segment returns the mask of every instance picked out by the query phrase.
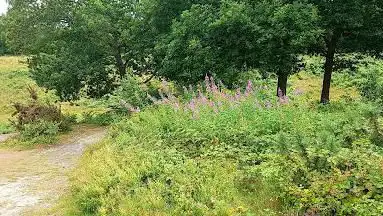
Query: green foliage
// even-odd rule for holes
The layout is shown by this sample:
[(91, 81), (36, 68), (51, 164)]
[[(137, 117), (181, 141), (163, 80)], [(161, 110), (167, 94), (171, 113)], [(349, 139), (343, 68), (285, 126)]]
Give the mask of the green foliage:
[(13, 132), (15, 130), (10, 123), (0, 123), (0, 134), (7, 134)]
[(295, 213), (352, 215), (364, 214), (368, 211), (377, 215), (381, 212), (382, 192), (381, 187), (383, 174), (380, 166), (383, 159), (380, 145), (374, 138), (374, 126), (369, 119), (376, 109), (373, 105), (349, 101), (336, 103), (329, 106), (307, 107), (299, 104), (283, 105), (267, 101), (271, 94), (264, 86), (254, 87), (249, 83), (245, 92), (230, 93), (225, 89), (218, 90), (214, 83), (209, 81), (205, 90), (198, 95), (189, 92), (192, 98), (184, 102), (170, 95), (157, 102), (157, 105), (120, 122), (112, 126), (109, 139), (98, 146), (90, 149), (73, 177), (72, 198), (80, 214), (109, 215), (133, 215), (137, 214), (176, 215), (184, 214), (203, 215), (286, 215)]
[(286, 76), (296, 71), (297, 55), (305, 52), (321, 32), (316, 26), (318, 18), (316, 8), (309, 4), (276, 0), (271, 3), (266, 2), (206, 0), (181, 1), (177, 0), (159, 1), (65, 1), (61, 0), (45, 1), (34, 1), (17, 0), (10, 2), (11, 6), (7, 20), (10, 30), (8, 36), (13, 49), (33, 55), (29, 62), (33, 77), (40, 86), (55, 90), (61, 100), (77, 100), (81, 92), (85, 92), (89, 97), (98, 98), (114, 91), (129, 69), (132, 69), (135, 74), (149, 74), (163, 76), (184, 83), (196, 83), (202, 80), (205, 74), (210, 74), (226, 82), (229, 87), (238, 79), (239, 74), (250, 69), (256, 68)]
[[(204, 160), (206, 159), (194, 160), (188, 159), (175, 150), (167, 149), (159, 150), (133, 145), (125, 146), (124, 151), (117, 153), (114, 147), (107, 147), (111, 144), (104, 144), (100, 148), (86, 156), (87, 160), (76, 174), (76, 179), (73, 189), (77, 206), (81, 210), (79, 214), (109, 215), (113, 214), (122, 215), (178, 215), (182, 214), (203, 215), (219, 215), (242, 214), (247, 211), (245, 202), (246, 193), (241, 194), (236, 188), (236, 179), (238, 174), (233, 163)], [(259, 197), (259, 202), (265, 202), (267, 197)], [(92, 178), (88, 178), (89, 173), (85, 170), (91, 171)], [(124, 139), (118, 144), (123, 144), (128, 140)], [(135, 143), (132, 136), (129, 141)]]
[(7, 44), (6, 35), (6, 31), (5, 16), (1, 15), (0, 16), (0, 55), (8, 54), (9, 53), (9, 49)]
[(303, 58), (303, 62), (305, 66), (304, 70), (310, 74), (319, 75), (323, 73), (323, 70), (324, 58), (320, 56), (315, 56), (315, 55), (313, 56), (304, 56)]
[(161, 60), (161, 67), (158, 72), (165, 77), (185, 83), (195, 83), (203, 79), (206, 73), (213, 69), (215, 62), (219, 59), (214, 58), (214, 54), (209, 44), (209, 27), (217, 15), (216, 9), (208, 5), (194, 5), (191, 9), (183, 13), (179, 21), (173, 24), (171, 32), (157, 49), (165, 56)]
[(112, 103), (112, 107), (116, 110), (120, 112), (124, 112), (126, 113), (130, 112), (135, 109), (139, 108), (143, 108), (148, 105), (149, 105), (148, 92), (144, 90), (145, 84), (140, 84), (136, 77), (131, 75), (127, 75), (121, 82), (119, 86), (114, 92), (108, 102)]
[(229, 85), (236, 81), (240, 73), (251, 68), (261, 68), (267, 71), (288, 75), (296, 71), (296, 66), (298, 54), (304, 53), (308, 45), (314, 43), (320, 32), (315, 25), (318, 18), (315, 8), (310, 5), (295, 3), (291, 4), (282, 1), (264, 2), (250, 2), (222, 1), (220, 5), (202, 4), (194, 5), (188, 10), (184, 11), (179, 19), (173, 23), (171, 31), (158, 48), (159, 52), (163, 54), (159, 70), (160, 74), (171, 79), (184, 83), (195, 83), (201, 80), (208, 73), (224, 81)]
[(318, 9), (321, 20), (320, 24), (325, 33), (319, 43), (321, 45), (328, 44), (334, 34), (337, 38), (334, 40), (339, 40), (337, 47), (337, 52), (341, 53), (360, 52), (369, 52), (377, 51), (374, 53), (379, 53), (383, 48), (382, 40), (383, 36), (381, 29), (383, 15), (382, 11), (383, 5), (382, 1), (368, 0), (345, 0), (328, 2), (323, 0), (310, 0), (307, 2), (314, 4)]
[[(134, 58), (135, 53), (129, 53), (134, 50), (129, 42), (130, 27), (135, 27), (132, 23), (132, 8), (135, 2), (131, 1), (118, 2), (114, 1), (65, 1), (58, 0), (41, 2), (35, 1), (26, 4), (22, 1), (11, 2), (12, 7), (9, 12), (9, 25), (14, 27), (10, 33), (13, 38), (10, 43), (21, 47), (17, 49), (34, 56), (29, 61), (33, 76), (38, 84), (49, 89), (55, 89), (61, 100), (69, 100), (78, 99), (80, 90), (84, 89), (89, 96), (97, 98), (111, 92), (115, 88), (114, 83), (126, 73), (127, 61)], [(29, 33), (22, 34), (25, 30)]]
[(72, 125), (76, 120), (72, 117), (68, 116), (64, 116), (61, 112), (61, 108), (54, 105), (42, 103), (38, 100), (37, 92), (34, 88), (30, 87), (28, 89), (30, 95), (30, 99), (29, 104), (25, 105), (21, 103), (16, 103), (13, 105), (16, 111), (13, 115), (16, 116), (16, 120), (12, 122), (14, 126), (20, 133), (19, 137), (21, 142), (23, 142), (23, 145), (48, 144), (54, 143), (59, 132), (65, 132), (70, 130)]
[(52, 144), (57, 141), (57, 136), (59, 132), (60, 129), (58, 124), (50, 121), (40, 120), (39, 120), (24, 125), (20, 131), (20, 137), (19, 137), (21, 141), (27, 143), (28, 145), (43, 144)]
[(283, 155), (268, 155), (268, 161), (256, 168), (258, 173), (262, 173), (268, 184), (284, 191), (284, 196), (292, 205), (301, 210), (302, 213), (328, 215), (380, 215), (383, 213), (382, 204), (382, 175), (381, 165), (383, 157), (371, 148), (366, 146), (370, 145), (368, 140), (361, 140), (354, 143), (353, 149), (343, 148), (336, 150), (331, 150), (316, 148), (310, 148), (303, 152), (295, 152), (293, 151)]
[(383, 22), (383, 5), (382, 1), (368, 0), (342, 0), (329, 2), (324, 0), (310, 0), (306, 2), (316, 6), (321, 20), (318, 24), (319, 28), (323, 30), (322, 36), (312, 48), (312, 51), (325, 57), (326, 59), (324, 66), (325, 70), (321, 98), (321, 103), (328, 103), (330, 100), (330, 90), (332, 74), (334, 66), (334, 55), (357, 52), (367, 54), (371, 54), (376, 56), (380, 56), (383, 49), (383, 33), (381, 29)]
[(361, 92), (363, 96), (367, 98), (368, 100), (375, 101), (381, 104), (383, 104), (383, 63), (381, 62), (376, 62), (375, 64), (371, 64), (367, 66), (362, 66), (358, 68), (356, 78), (354, 82)]
[(103, 126), (106, 126), (118, 121), (120, 118), (120, 116), (116, 115), (116, 113), (109, 112), (103, 113), (102, 113), (87, 112), (82, 114), (80, 119), (79, 122), (80, 123), (87, 124), (91, 124)]

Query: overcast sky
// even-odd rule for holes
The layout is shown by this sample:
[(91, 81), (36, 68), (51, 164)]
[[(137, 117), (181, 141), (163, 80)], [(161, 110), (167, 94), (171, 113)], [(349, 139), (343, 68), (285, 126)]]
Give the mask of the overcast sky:
[(0, 15), (5, 13), (7, 8), (6, 1), (7, 0), (0, 0)]

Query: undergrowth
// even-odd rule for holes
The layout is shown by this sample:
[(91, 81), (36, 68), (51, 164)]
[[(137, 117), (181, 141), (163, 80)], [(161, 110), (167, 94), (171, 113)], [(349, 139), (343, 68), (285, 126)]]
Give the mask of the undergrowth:
[(231, 92), (218, 86), (207, 77), (205, 88), (186, 92), (184, 97), (176, 97), (171, 94), (163, 94), (161, 98), (152, 100), (155, 105), (112, 126), (109, 139), (88, 151), (72, 177), (72, 202), (79, 215), (304, 215), (367, 215), (382, 215), (383, 189), (382, 185), (383, 173), (381, 167), (383, 163), (381, 144), (375, 137), (376, 125), (372, 124), (374, 118), (379, 119), (377, 109), (374, 105), (353, 100), (339, 101), (327, 106), (308, 106), (301, 102), (298, 95), (276, 101), (270, 100), (272, 92), (265, 86), (253, 86), (250, 81), (246, 88)]

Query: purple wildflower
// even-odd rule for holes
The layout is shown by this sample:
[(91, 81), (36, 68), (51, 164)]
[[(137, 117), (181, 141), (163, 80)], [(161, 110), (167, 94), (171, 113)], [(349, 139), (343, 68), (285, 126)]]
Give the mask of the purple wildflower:
[(251, 80), (248, 80), (248, 81), (245, 92), (245, 96), (247, 96), (253, 92), (253, 86)]
[(235, 95), (235, 100), (237, 101), (241, 99), (241, 93), (240, 88), (238, 88)]
[(209, 76), (206, 74), (205, 78), (205, 82), (204, 80), (205, 84), (206, 92), (210, 93), (212, 90), (211, 89)]
[(214, 93), (218, 93), (219, 91), (218, 86), (216, 85), (213, 77), (210, 77), (210, 81), (211, 91)]

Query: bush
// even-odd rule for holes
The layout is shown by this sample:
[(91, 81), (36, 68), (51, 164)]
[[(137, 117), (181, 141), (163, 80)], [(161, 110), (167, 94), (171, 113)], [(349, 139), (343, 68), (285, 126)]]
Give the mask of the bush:
[(8, 124), (0, 123), (0, 134), (7, 134), (13, 132), (14, 132), (15, 129), (13, 128), (11, 124)]
[(53, 105), (49, 104), (45, 104), (38, 101), (37, 93), (31, 86), (28, 90), (30, 94), (31, 101), (26, 105), (19, 103), (14, 104), (16, 119), (13, 123), (15, 127), (20, 133), (20, 137), (22, 142), (29, 144), (50, 144), (56, 141), (56, 137), (59, 132), (63, 132), (71, 130), (71, 125), (75, 122), (75, 118), (68, 116), (64, 116), (61, 112), (60, 107)]
[(375, 64), (371, 64), (367, 66), (361, 67), (358, 68), (358, 71), (357, 76), (354, 82), (361, 92), (363, 96), (369, 100), (378, 102), (379, 103), (383, 105), (383, 62), (376, 62)]
[(127, 75), (122, 81), (119, 87), (115, 91), (109, 101), (112, 105), (115, 111), (125, 113), (135, 112), (137, 110), (141, 109), (149, 104), (149, 99), (148, 101), (147, 93), (136, 78), (131, 75)]
[(27, 142), (30, 144), (51, 144), (58, 140), (57, 139), (56, 137), (59, 131), (59, 127), (57, 123), (50, 122), (50, 121), (39, 120), (32, 123), (25, 124), (20, 131), (20, 135), (21, 141)]
[(286, 201), (290, 205), (300, 210), (301, 214), (312, 215), (381, 215), (383, 212), (382, 206), (383, 202), (382, 198), (383, 192), (383, 174), (381, 168), (383, 157), (370, 148), (368, 140), (361, 140), (354, 143), (353, 148), (341, 148), (337, 150), (330, 151), (325, 149), (309, 147), (303, 152), (291, 151), (285, 154), (279, 154), (267, 155), (267, 160), (255, 169), (255, 173), (261, 173), (268, 185), (272, 185), (274, 189), (282, 191), (281, 195)]

